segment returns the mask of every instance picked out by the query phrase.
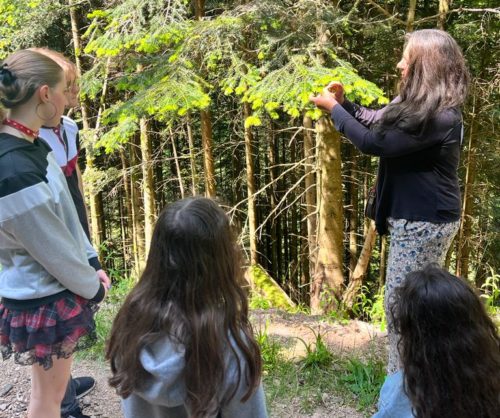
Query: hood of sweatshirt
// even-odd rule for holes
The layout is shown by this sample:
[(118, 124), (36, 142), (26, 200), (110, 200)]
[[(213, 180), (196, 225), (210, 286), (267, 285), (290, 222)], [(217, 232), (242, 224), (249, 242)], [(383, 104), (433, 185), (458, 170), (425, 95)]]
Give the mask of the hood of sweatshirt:
[(184, 404), (186, 396), (186, 390), (184, 378), (185, 359), (184, 361), (185, 351), (184, 346), (173, 343), (170, 339), (165, 337), (158, 340), (154, 343), (143, 349), (140, 354), (140, 361), (143, 367), (150, 375), (143, 385), (135, 391), (135, 394), (141, 397), (150, 403), (167, 407), (176, 407)]

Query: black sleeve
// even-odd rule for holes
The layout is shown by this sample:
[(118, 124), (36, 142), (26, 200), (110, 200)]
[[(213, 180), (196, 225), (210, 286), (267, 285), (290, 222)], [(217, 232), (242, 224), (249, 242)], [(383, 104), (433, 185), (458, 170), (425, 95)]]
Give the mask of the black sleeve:
[(382, 134), (369, 129), (361, 123), (340, 105), (336, 105), (332, 110), (331, 115), (337, 130), (342, 133), (363, 153), (376, 156), (387, 157), (397, 157), (413, 153), (440, 143), (447, 134), (445, 131), (449, 128), (450, 133), (452, 127), (442, 126), (438, 129), (432, 132), (427, 132), (422, 136), (414, 136), (398, 129), (391, 129)]

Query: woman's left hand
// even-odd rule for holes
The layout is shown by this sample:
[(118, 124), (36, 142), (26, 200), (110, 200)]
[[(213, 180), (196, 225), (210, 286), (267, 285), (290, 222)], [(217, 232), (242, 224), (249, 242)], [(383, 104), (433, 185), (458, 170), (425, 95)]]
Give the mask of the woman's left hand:
[(318, 107), (329, 112), (331, 112), (334, 107), (340, 103), (335, 99), (335, 95), (326, 87), (321, 94), (316, 96), (312, 95), (310, 96), (309, 100), (315, 104)]

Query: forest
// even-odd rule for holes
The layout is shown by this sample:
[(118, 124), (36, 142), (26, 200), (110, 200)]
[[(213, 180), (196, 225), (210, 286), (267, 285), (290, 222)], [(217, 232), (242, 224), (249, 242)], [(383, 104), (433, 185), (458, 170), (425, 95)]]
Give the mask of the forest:
[(495, 0), (256, 0), (252, 1), (194, 0), (0, 0), (0, 59), (19, 48), (46, 47), (60, 51), (76, 63), (80, 80), (80, 107), (69, 111), (79, 125), (82, 150), (80, 156), (93, 241), (114, 283), (129, 277), (137, 278), (146, 259), (156, 217), (168, 203), (190, 195), (210, 196), (222, 204), (230, 215), (244, 250), (257, 306), (269, 304), (269, 292), (259, 279), (278, 284), (289, 303), (315, 314), (340, 311), (369, 321), (382, 314), (381, 304), (389, 239), (376, 235), (374, 224), (363, 216), (366, 197), (375, 180), (378, 159), (363, 155), (335, 130), (330, 119), (308, 101), (333, 79), (343, 82), (348, 99), (368, 107), (380, 107), (397, 95), (399, 74), (395, 67), (402, 54), (405, 33), (418, 29), (438, 27), (449, 32), (461, 45), (471, 73), (471, 88), (463, 111), (465, 131), (460, 170), (462, 201), (461, 227), (446, 258), (446, 266), (481, 289), (491, 307), (498, 306), (500, 290), (500, 157), (499, 150), (500, 82), (500, 8)]

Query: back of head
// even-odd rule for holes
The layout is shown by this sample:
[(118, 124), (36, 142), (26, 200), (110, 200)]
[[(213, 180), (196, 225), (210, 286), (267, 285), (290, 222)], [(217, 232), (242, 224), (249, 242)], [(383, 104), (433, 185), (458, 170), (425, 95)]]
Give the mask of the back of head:
[(246, 366), (246, 376), (240, 371), (239, 377), (250, 383), (247, 398), (257, 386), (260, 378), (260, 354), (248, 318), (248, 307), (246, 295), (242, 288), (243, 276), (240, 253), (227, 216), (215, 202), (205, 198), (196, 197), (182, 200), (169, 205), (159, 216), (153, 235), (146, 268), (138, 284), (131, 292), (115, 320), (107, 353), (114, 375), (110, 382), (122, 396), (127, 396), (144, 381), (147, 377), (138, 360), (141, 349), (162, 335), (168, 335), (176, 342), (185, 346), (185, 378), (188, 397), (187, 403), (192, 417), (210, 416), (220, 407), (218, 390), (222, 388), (225, 375), (225, 358), (228, 353), (242, 357)]
[(76, 80), (77, 76), (77, 69), (75, 64), (61, 53), (51, 49), (47, 48), (29, 48), (30, 51), (33, 51), (43, 55), (51, 59), (59, 65), (63, 70), (67, 81)]
[(463, 280), (434, 265), (429, 265), (425, 269), (408, 274), (406, 281), (398, 291), (393, 313), (395, 326), (400, 336), (399, 348), (404, 372), (406, 389), (418, 417), (494, 417), (500, 409), (500, 340), (495, 326), (487, 314), (479, 298), (471, 287)]
[(0, 68), (0, 101), (3, 107), (9, 109), (13, 109), (29, 101), (33, 96), (37, 89), (43, 85), (54, 87), (60, 82), (63, 76), (61, 67), (54, 61), (48, 57), (34, 51), (26, 50), (21, 50), (12, 54), (1, 63)]
[(407, 75), (402, 78), (400, 85), (400, 102), (390, 104), (386, 109), (379, 126), (383, 130), (393, 126), (410, 133), (420, 134), (426, 127), (429, 120), (439, 112), (445, 109), (460, 107), (466, 99), (469, 82), (469, 75), (462, 52), (454, 38), (444, 31), (433, 29), (426, 29), (413, 32), (407, 35), (404, 57), (407, 61)]

